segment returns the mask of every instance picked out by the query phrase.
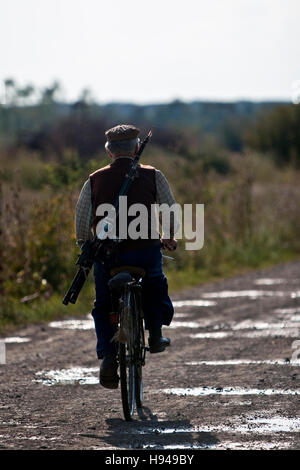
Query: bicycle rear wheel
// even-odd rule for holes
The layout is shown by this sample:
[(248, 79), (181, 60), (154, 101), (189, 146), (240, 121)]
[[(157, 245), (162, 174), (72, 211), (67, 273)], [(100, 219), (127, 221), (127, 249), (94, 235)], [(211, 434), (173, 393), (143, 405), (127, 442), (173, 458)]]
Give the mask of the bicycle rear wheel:
[(134, 345), (135, 329), (132, 312), (132, 296), (130, 289), (126, 289), (122, 298), (122, 311), (120, 317), (120, 328), (124, 327), (124, 322), (126, 322), (126, 331), (128, 335), (126, 343), (119, 342), (119, 360), (120, 372), (121, 394), (124, 417), (126, 421), (130, 421), (134, 413), (135, 399), (135, 386), (136, 382), (135, 377), (135, 362)]
[(136, 404), (137, 408), (142, 408), (143, 400), (143, 394), (142, 375), (142, 366), (136, 366), (135, 371), (135, 396)]
[(136, 356), (135, 365), (135, 396), (136, 404), (137, 408), (142, 408), (143, 398), (142, 370), (142, 366), (144, 365), (144, 360), (145, 342), (144, 335), (143, 320), (141, 312), (141, 301), (139, 292), (136, 292), (134, 298), (135, 309), (136, 315), (135, 319), (136, 325), (135, 358)]
[(123, 410), (124, 416), (126, 421), (130, 421), (134, 413), (135, 397), (135, 369), (134, 365), (131, 361), (131, 356), (124, 343), (119, 343), (119, 355), (120, 373), (121, 393)]

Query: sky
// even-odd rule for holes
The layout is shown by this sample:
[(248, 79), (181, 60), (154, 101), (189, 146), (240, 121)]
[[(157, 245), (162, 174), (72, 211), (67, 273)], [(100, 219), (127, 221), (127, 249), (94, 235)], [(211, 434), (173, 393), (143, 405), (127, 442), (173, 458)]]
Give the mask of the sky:
[(38, 88), (50, 85), (56, 79), (62, 84), (62, 97), (68, 101), (76, 100), (83, 88), (89, 88), (97, 102), (114, 102), (154, 103), (180, 99), (185, 101), (200, 100), (230, 101), (239, 99), (262, 100), (282, 99), (291, 101), (292, 87), (300, 78), (300, 0), (153, 0), (149, 2), (138, 0), (8, 0), (0, 0), (1, 27), (0, 32), (0, 81), (13, 77), (20, 87), (32, 82)]

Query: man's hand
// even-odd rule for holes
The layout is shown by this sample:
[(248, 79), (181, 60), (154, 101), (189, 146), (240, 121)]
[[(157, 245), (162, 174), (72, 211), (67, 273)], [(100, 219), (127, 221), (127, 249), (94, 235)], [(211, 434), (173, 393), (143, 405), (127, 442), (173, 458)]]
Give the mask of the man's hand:
[(175, 250), (177, 246), (177, 241), (174, 239), (161, 239), (162, 244), (162, 248), (171, 251)]

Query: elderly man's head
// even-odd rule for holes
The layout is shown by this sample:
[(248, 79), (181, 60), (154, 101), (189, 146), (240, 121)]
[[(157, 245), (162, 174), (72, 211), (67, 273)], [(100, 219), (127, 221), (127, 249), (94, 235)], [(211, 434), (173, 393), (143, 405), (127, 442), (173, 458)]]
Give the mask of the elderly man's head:
[(107, 139), (105, 146), (106, 151), (110, 157), (114, 158), (122, 156), (134, 156), (139, 148), (140, 139), (138, 137), (140, 130), (134, 126), (130, 125), (119, 125), (113, 128), (112, 128), (105, 132)]

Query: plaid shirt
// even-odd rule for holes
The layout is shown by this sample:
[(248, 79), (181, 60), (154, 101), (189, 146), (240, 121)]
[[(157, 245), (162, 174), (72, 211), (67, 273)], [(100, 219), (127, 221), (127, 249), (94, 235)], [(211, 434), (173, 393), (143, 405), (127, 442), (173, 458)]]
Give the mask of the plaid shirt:
[[(90, 178), (84, 184), (82, 188), (76, 205), (75, 220), (76, 243), (80, 248), (86, 240), (93, 238), (92, 227), (92, 223), (93, 217), (92, 213), (91, 192)], [(167, 180), (163, 174), (163, 173), (156, 169), (155, 175), (156, 181), (156, 203), (161, 204), (165, 203), (169, 206), (175, 205), (175, 200)], [(170, 226), (170, 232), (175, 234), (179, 227), (179, 222), (175, 214), (175, 218), (171, 217)]]

